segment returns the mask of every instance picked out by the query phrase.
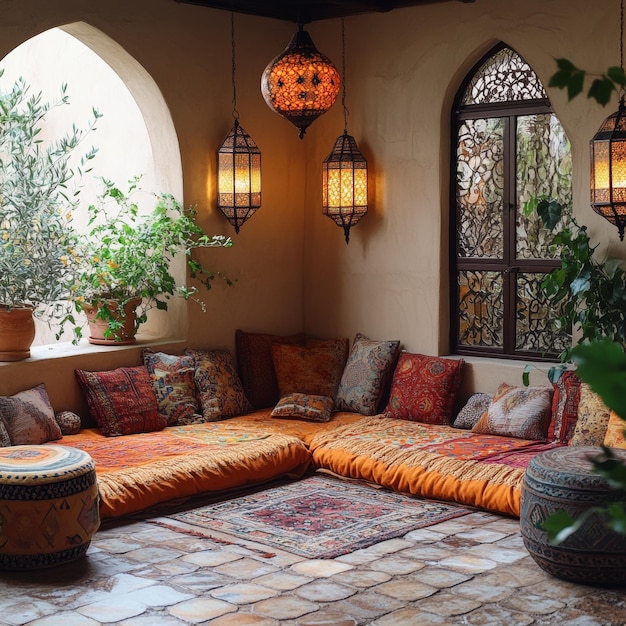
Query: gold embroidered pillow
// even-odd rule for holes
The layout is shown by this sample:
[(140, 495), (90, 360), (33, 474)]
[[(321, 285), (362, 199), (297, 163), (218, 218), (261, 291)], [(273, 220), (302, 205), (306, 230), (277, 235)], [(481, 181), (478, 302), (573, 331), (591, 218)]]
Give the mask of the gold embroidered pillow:
[(553, 389), (547, 386), (529, 387), (516, 387), (503, 383), (499, 387), (488, 409), (472, 429), (473, 432), (479, 433), (512, 437), (540, 441), (546, 441), (548, 425), (550, 421)]
[(604, 445), (608, 447), (626, 449), (626, 439), (624, 435), (624, 430), (626, 427), (626, 421), (621, 418), (613, 411), (611, 411), (604, 440)]
[(294, 393), (281, 398), (271, 414), (272, 417), (279, 418), (286, 418), (301, 419), (316, 422), (328, 422), (331, 418), (331, 414), (334, 404), (334, 400), (328, 396)]
[(250, 412), (253, 408), (245, 394), (230, 351), (225, 349), (209, 350), (201, 350), (187, 349), (184, 355), (193, 356), (195, 363), (195, 383), (204, 420), (208, 422), (216, 421)]
[(608, 423), (610, 418), (610, 411), (604, 404), (600, 397), (592, 391), (588, 384), (583, 382), (580, 387), (580, 397), (578, 409), (578, 418), (574, 429), (574, 433), (570, 441), (569, 445), (586, 445), (597, 446), (601, 445), (604, 441)]

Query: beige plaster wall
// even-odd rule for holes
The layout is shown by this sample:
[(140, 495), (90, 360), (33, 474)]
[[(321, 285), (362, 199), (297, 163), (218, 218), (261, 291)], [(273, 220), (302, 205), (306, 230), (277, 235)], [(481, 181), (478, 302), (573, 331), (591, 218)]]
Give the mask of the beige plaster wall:
[[(487, 50), (500, 39), (518, 51), (533, 67), (546, 86), (556, 67), (554, 58), (566, 57), (588, 70), (598, 72), (619, 63), (618, 2), (589, 3), (585, 0), (527, 0), (515, 3), (498, 0), (478, 0), (471, 4), (449, 2), (345, 19), (346, 36), (348, 129), (368, 159), (371, 173), (370, 212), (352, 231), (350, 244), (346, 246), (340, 229), (321, 213), (321, 164), (344, 126), (339, 106), (315, 124), (309, 137), (305, 229), (305, 329), (311, 334), (352, 336), (359, 331), (377, 339), (401, 339), (407, 351), (446, 355), (448, 348), (448, 302), (449, 124), (452, 101), (463, 77)], [(575, 211), (596, 241), (609, 241), (612, 254), (623, 257), (626, 245), (619, 243), (616, 229), (594, 214), (589, 205), (588, 143), (605, 117), (617, 108), (617, 98), (605, 109), (581, 97), (568, 104), (563, 93), (550, 88), (549, 97), (573, 144)], [(472, 359), (467, 384), (491, 392), (503, 379), (520, 385), (522, 364)], [(329, 23), (315, 40), (318, 47), (336, 58), (341, 33), (337, 23)]]
[[(314, 123), (301, 142), (294, 128), (267, 108), (259, 92), (259, 78), (267, 62), (284, 48), (293, 31), (292, 24), (263, 18), (237, 15), (237, 94), (241, 123), (263, 150), (263, 207), (242, 230), (230, 251), (206, 251), (206, 259), (237, 281), (235, 288), (215, 285), (206, 315), (188, 305), (189, 337), (171, 349), (183, 349), (186, 343), (199, 347), (233, 346), (235, 328), (291, 333), (300, 329), (320, 337), (349, 336), (362, 332), (379, 339), (399, 338), (407, 350), (435, 354), (447, 353), (447, 229), (449, 173), (449, 113), (456, 89), (471, 66), (495, 41), (502, 40), (522, 53), (546, 84), (555, 67), (554, 58), (564, 56), (591, 70), (600, 71), (619, 61), (617, 2), (577, 0), (526, 0), (522, 3), (480, 0), (470, 4), (450, 2), (346, 18), (349, 127), (370, 163), (370, 212), (353, 230), (348, 247), (339, 228), (321, 213), (321, 163), (344, 128), (340, 105)], [(97, 3), (69, 0), (42, 3), (35, 0), (6, 0), (0, 18), (0, 57), (34, 33), (80, 20), (106, 33), (142, 65), (162, 92), (177, 132), (186, 202), (199, 204), (202, 224), (213, 232), (233, 232), (214, 207), (215, 151), (232, 125), (230, 74), (230, 13), (165, 0), (103, 0)], [(588, 203), (588, 142), (604, 118), (616, 108), (616, 99), (606, 110), (582, 97), (568, 104), (564, 94), (550, 90), (550, 98), (573, 143), (575, 211), (597, 241), (608, 242), (613, 255), (625, 256), (615, 230), (592, 213)], [(81, 405), (71, 380), (73, 367), (96, 369), (137, 362), (138, 349), (71, 354), (59, 360), (38, 353), (32, 361), (14, 365), (0, 364), (0, 393), (12, 393), (42, 379), (53, 390), (55, 406), (65, 408)], [(519, 384), (523, 363), (472, 360), (464, 389), (493, 390), (502, 379)], [(308, 29), (319, 49), (339, 63), (341, 56), (339, 20), (314, 23)]]
[[(125, 78), (137, 100), (145, 100), (139, 73), (124, 55), (129, 54), (154, 80), (171, 114), (179, 145), (171, 153), (175, 169), (181, 165), (185, 203), (198, 205), (201, 225), (209, 232), (231, 234), (236, 244), (229, 250), (205, 250), (200, 258), (237, 282), (232, 289), (218, 282), (206, 299), (208, 310), (204, 315), (196, 304), (173, 309), (188, 318), (188, 344), (200, 347), (234, 347), (234, 329), (294, 332), (301, 330), (303, 302), (302, 277), (303, 205), (305, 148), (294, 129), (266, 106), (260, 94), (260, 76), (267, 62), (283, 49), (294, 30), (289, 23), (237, 15), (237, 102), (241, 124), (263, 151), (263, 205), (238, 235), (215, 208), (215, 152), (233, 124), (232, 111), (230, 13), (164, 0), (106, 0), (98, 3), (70, 0), (42, 3), (36, 0), (3, 1), (0, 19), (0, 59), (28, 38), (52, 27), (81, 22), (99, 30), (118, 45), (113, 51), (92, 29), (70, 28), (73, 35), (81, 37), (119, 72), (126, 66)], [(35, 349), (32, 360), (17, 364), (0, 364), (0, 394), (13, 393), (37, 382), (46, 382), (56, 408), (82, 407), (72, 375), (75, 368), (106, 369), (112, 366), (137, 363), (137, 350), (115, 350), (114, 354), (87, 351), (68, 346), (62, 358), (49, 359), (47, 350)]]

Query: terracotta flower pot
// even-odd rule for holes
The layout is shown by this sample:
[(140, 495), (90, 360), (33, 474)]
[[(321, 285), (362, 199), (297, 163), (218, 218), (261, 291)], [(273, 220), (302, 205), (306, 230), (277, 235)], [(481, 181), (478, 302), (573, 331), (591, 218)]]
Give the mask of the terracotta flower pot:
[[(135, 343), (135, 323), (136, 317), (135, 310), (141, 302), (141, 298), (135, 298), (126, 303), (124, 310), (123, 326), (112, 333), (114, 334), (106, 336), (106, 332), (108, 328), (108, 320), (97, 318), (97, 312), (102, 303), (95, 305), (84, 304), (83, 306), (88, 322), (90, 335), (88, 338), (89, 343), (100, 345), (126, 345)], [(122, 316), (117, 316), (118, 302), (114, 300), (105, 300), (106, 306), (117, 320)]]
[(25, 359), (30, 357), (30, 348), (35, 336), (35, 327), (32, 308), (14, 308), (8, 309), (4, 306), (0, 306), (0, 361), (16, 361)]

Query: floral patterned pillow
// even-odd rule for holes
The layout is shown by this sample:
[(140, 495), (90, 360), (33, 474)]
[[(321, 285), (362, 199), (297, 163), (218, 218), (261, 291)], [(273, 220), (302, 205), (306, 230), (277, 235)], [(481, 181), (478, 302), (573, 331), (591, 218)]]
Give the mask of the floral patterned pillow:
[(403, 352), (400, 356), (393, 376), (390, 397), (384, 413), (390, 417), (432, 424), (451, 424), (457, 392), (461, 382), (464, 363), (463, 359), (450, 359)]
[(230, 351), (224, 349), (210, 350), (201, 350), (187, 349), (184, 354), (194, 358), (195, 366), (195, 384), (199, 399), (203, 417), (206, 422), (216, 421), (250, 412), (253, 408), (245, 394)]
[(61, 430), (63, 436), (76, 434), (81, 430), (82, 424), (80, 416), (71, 411), (62, 411), (54, 415), (55, 419)]
[(272, 417), (281, 418), (293, 418), (316, 422), (326, 422), (330, 420), (332, 411), (334, 405), (334, 401), (331, 397), (320, 395), (313, 395), (298, 393), (294, 393), (281, 398), (271, 414)]
[(116, 436), (161, 430), (167, 425), (166, 419), (159, 412), (150, 374), (145, 366), (123, 367), (110, 371), (92, 372), (81, 370), (75, 370), (76, 377), (85, 395), (89, 409), (96, 422), (101, 433), (105, 436)]
[(463, 429), (471, 429), (488, 409), (491, 403), (492, 397), (488, 394), (479, 392), (470, 396), (466, 403), (460, 411), (454, 421), (453, 427)]
[(587, 383), (582, 382), (580, 386), (580, 399), (578, 409), (578, 419), (571, 439), (568, 445), (588, 445), (597, 446), (601, 445), (604, 441), (608, 424), (610, 417), (610, 411), (604, 404), (602, 400), (597, 394), (592, 391)]
[(272, 345), (272, 356), (281, 397), (294, 393), (335, 397), (341, 376), (346, 363), (349, 340), (340, 338), (327, 340), (313, 339), (307, 340), (305, 346), (278, 344)]
[(44, 383), (33, 388), (23, 391), (11, 396), (0, 397), (0, 422), (2, 426), (0, 437), (3, 447), (9, 445), (36, 445), (59, 439), (62, 435), (60, 428), (54, 417), (54, 411), (49, 400)]
[(551, 416), (553, 389), (548, 386), (526, 387), (516, 387), (503, 383), (499, 387), (488, 409), (472, 429), (473, 432), (539, 441), (546, 441), (548, 426)]
[(335, 403), (335, 409), (341, 411), (355, 412), (367, 415), (374, 415), (378, 410), (388, 380), (396, 361), (400, 345), (400, 341), (374, 341), (359, 333), (355, 338), (347, 363), (342, 375)]
[(190, 355), (177, 356), (145, 349), (143, 353), (143, 360), (152, 378), (154, 390), (157, 397), (159, 412), (166, 418), (168, 425), (184, 425), (203, 421), (195, 391), (195, 359)]

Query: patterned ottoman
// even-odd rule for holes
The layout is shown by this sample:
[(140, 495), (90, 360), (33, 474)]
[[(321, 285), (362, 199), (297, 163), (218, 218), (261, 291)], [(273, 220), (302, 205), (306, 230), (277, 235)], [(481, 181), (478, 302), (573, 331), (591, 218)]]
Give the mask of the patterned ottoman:
[[(532, 459), (525, 474), (521, 497), (520, 527), (525, 545), (531, 556), (540, 567), (554, 576), (574, 582), (604, 586), (626, 586), (626, 536), (615, 532), (606, 527), (606, 515), (593, 511), (585, 520), (579, 529), (558, 545), (551, 544), (541, 525), (546, 518), (560, 509), (576, 519), (595, 507), (601, 507), (612, 501), (623, 501), (624, 493), (610, 489), (605, 479), (593, 471), (590, 458), (598, 455), (600, 448), (591, 446), (566, 446), (542, 453)], [(613, 450), (622, 461), (626, 461), (626, 450)]]
[(23, 445), (0, 448), (0, 569), (26, 569), (52, 566), (79, 558), (85, 555), (93, 535), (100, 526), (98, 490), (94, 462), (90, 455), (81, 450), (58, 445)]

